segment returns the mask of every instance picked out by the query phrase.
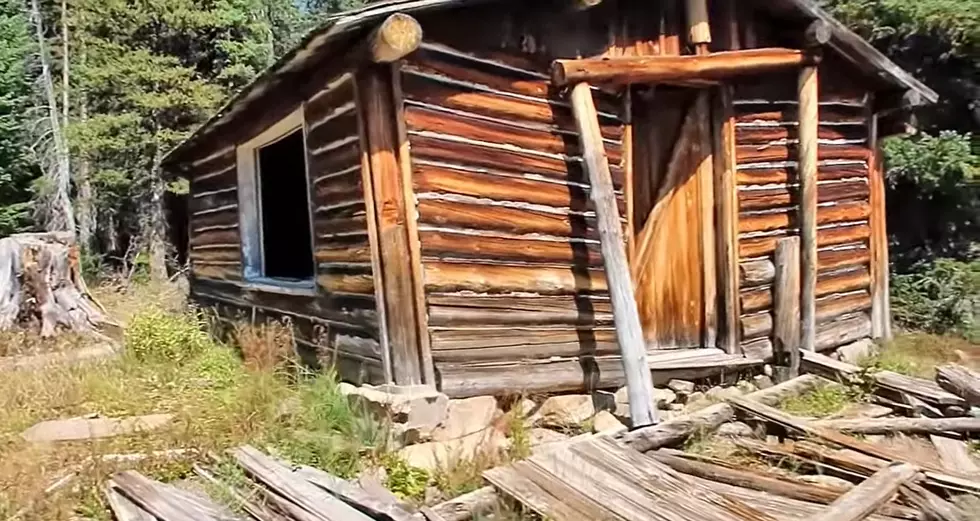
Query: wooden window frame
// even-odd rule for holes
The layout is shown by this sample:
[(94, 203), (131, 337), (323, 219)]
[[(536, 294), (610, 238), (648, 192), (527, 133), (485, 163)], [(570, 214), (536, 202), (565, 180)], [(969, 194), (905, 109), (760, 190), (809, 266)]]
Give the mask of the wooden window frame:
[(310, 221), (310, 229), (311, 251), (315, 251), (309, 180), (309, 161), (306, 142), (307, 138), (304, 107), (300, 106), (277, 122), (254, 137), (236, 146), (236, 158), (239, 193), (239, 213), (241, 236), (242, 260), (242, 278), (251, 287), (279, 292), (312, 294), (316, 292), (316, 265), (315, 252), (312, 259), (314, 271), (310, 278), (298, 282), (265, 276), (265, 260), (264, 241), (262, 229), (262, 203), (258, 153), (261, 148), (272, 144), (297, 131), (302, 132), (304, 155), (304, 171), (307, 213)]

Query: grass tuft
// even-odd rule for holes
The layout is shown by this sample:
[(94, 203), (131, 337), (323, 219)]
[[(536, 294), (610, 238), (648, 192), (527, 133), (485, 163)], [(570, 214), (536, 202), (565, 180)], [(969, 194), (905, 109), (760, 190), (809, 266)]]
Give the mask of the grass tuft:
[(214, 343), (206, 331), (206, 322), (202, 314), (194, 309), (182, 314), (175, 314), (156, 307), (149, 307), (133, 316), (125, 332), (125, 344), (127, 351), (141, 361), (166, 362), (180, 364), (212, 347)]
[(295, 346), (292, 330), (288, 325), (278, 322), (269, 322), (261, 325), (241, 324), (236, 324), (232, 333), (234, 341), (241, 351), (242, 357), (246, 366), (254, 370), (279, 371), (296, 365)]
[(861, 361), (863, 367), (881, 370), (888, 370), (911, 376), (929, 379), (934, 377), (936, 367), (945, 363), (954, 362), (980, 370), (980, 346), (960, 337), (929, 334), (916, 332), (897, 335), (893, 340), (882, 345), (877, 355)]
[(849, 405), (866, 401), (866, 396), (862, 391), (849, 387), (834, 385), (827, 385), (800, 395), (790, 397), (784, 400), (779, 404), (779, 408), (790, 414), (806, 417), (825, 417), (842, 411)]

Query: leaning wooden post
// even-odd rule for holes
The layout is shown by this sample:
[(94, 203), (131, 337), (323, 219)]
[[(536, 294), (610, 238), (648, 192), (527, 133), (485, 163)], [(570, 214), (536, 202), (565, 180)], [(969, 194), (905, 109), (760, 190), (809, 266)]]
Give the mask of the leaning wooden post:
[(774, 262), (776, 271), (773, 287), (774, 296), (773, 357), (774, 376), (778, 384), (799, 376), (801, 356), (800, 350), (800, 237), (786, 237), (777, 242)]
[(578, 83), (571, 89), (571, 102), (582, 149), (584, 166), (588, 172), (599, 232), (601, 251), (604, 264), (628, 391), (631, 419), (634, 428), (652, 425), (658, 421), (655, 405), (652, 398), (652, 378), (647, 359), (646, 349), (623, 239), (622, 227), (607, 157), (606, 156), (590, 85), (586, 83)]
[(801, 314), (802, 348), (811, 351), (815, 350), (816, 330), (816, 288), (818, 267), (817, 262), (817, 208), (818, 132), (819, 119), (818, 110), (818, 68), (815, 63), (803, 67), (799, 75), (798, 92), (799, 109), (798, 120), (799, 147), (798, 172), (800, 197), (801, 279)]

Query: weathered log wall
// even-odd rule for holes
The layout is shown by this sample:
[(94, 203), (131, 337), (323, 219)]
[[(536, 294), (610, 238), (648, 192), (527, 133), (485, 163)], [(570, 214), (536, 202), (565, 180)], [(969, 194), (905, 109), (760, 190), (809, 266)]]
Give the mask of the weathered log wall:
[[(851, 86), (841, 85), (846, 69), (840, 63), (826, 62), (820, 66), (818, 205), (818, 250), (817, 313), (819, 348), (827, 349), (870, 335), (870, 324), (867, 312), (871, 305), (869, 260), (870, 214), (868, 171), (873, 148), (868, 142), (870, 96)], [(737, 86), (735, 92), (737, 176), (739, 209), (739, 235), (741, 322), (741, 339), (746, 345), (771, 336), (773, 319), (772, 283), (774, 278), (773, 255), (778, 238), (798, 235), (799, 217), (799, 187), (796, 169), (797, 118), (793, 76), (776, 75)], [(834, 331), (846, 326), (847, 334), (833, 335)]]
[[(386, 381), (376, 304), (370, 242), (368, 235), (358, 118), (353, 75), (345, 71), (326, 79), (305, 98), (304, 111), (309, 197), (316, 267), (315, 290), (278, 289), (272, 284), (257, 285), (243, 279), (235, 146), (228, 146), (189, 165), (190, 189), (190, 252), (193, 298), (201, 305), (213, 309), (221, 320), (259, 323), (265, 320), (286, 320), (293, 326), (298, 350), (305, 355), (322, 363), (335, 363), (345, 379), (378, 383)], [(282, 204), (306, 204), (306, 201), (282, 201)], [(253, 136), (266, 128), (255, 125)]]
[[(578, 141), (569, 104), (550, 90), (545, 68), (514, 54), (477, 55), (429, 42), (402, 67), (405, 121), (409, 140), (426, 298), (428, 330), (435, 365), (483, 362), (512, 362), (593, 354), (614, 354), (617, 348), (592, 205), (588, 196), (588, 179), (579, 161)], [(604, 139), (624, 216), (621, 99), (596, 91)]]

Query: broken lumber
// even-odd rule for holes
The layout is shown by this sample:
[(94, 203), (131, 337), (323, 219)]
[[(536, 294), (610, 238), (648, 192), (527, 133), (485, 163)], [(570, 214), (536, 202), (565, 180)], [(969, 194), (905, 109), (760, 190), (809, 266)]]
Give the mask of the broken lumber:
[[(725, 403), (719, 403), (684, 416), (667, 421), (657, 425), (634, 430), (623, 435), (622, 441), (636, 450), (643, 452), (682, 442), (694, 433), (701, 432), (711, 432), (734, 417), (734, 411), (731, 406)], [(765, 404), (776, 405), (788, 397), (802, 394), (823, 385), (832, 383), (816, 375), (802, 375), (798, 377), (769, 388), (751, 393), (745, 397)]]
[(900, 488), (900, 494), (908, 503), (913, 505), (925, 514), (925, 518), (930, 521), (968, 521), (966, 515), (959, 508), (938, 496), (919, 484), (908, 483)]
[(891, 434), (896, 433), (919, 434), (939, 434), (945, 432), (958, 432), (962, 433), (975, 432), (980, 432), (980, 418), (965, 417), (961, 418), (921, 418), (890, 417), (884, 418), (840, 419), (816, 421), (812, 422), (814, 426), (842, 431), (854, 434)]
[[(776, 474), (734, 468), (721, 461), (716, 460), (709, 462), (700, 457), (696, 460), (688, 459), (682, 452), (669, 449), (648, 452), (649, 456), (679, 472), (690, 475), (730, 485), (768, 493), (792, 499), (822, 504), (831, 504), (850, 490), (848, 488), (804, 483)], [(885, 504), (878, 508), (877, 512), (882, 515), (907, 519), (916, 519), (915, 513), (905, 507)]]
[(117, 521), (156, 521), (157, 518), (134, 503), (115, 489), (116, 485), (113, 480), (109, 480), (104, 489), (104, 491), (109, 507)]
[(944, 469), (950, 471), (973, 475), (980, 475), (980, 467), (973, 458), (967, 445), (963, 440), (955, 439), (943, 436), (932, 434), (930, 439), (940, 458), (940, 462)]
[(115, 475), (112, 479), (115, 488), (134, 504), (154, 517), (167, 521), (198, 521), (202, 519), (197, 511), (190, 505), (184, 504), (176, 498), (158, 489), (153, 481), (134, 471), (124, 471)]
[[(431, 507), (431, 511), (442, 517), (446, 521), (467, 521), (475, 517), (492, 511), (498, 503), (499, 499), (493, 487), (488, 486), (443, 502)], [(425, 521), (422, 514), (415, 514), (415, 521)]]
[(889, 501), (903, 484), (916, 480), (919, 474), (917, 468), (907, 463), (890, 465), (879, 471), (847, 493), (838, 498), (825, 510), (818, 515), (814, 521), (859, 521), (869, 516), (878, 508)]
[(231, 451), (232, 456), (245, 471), (283, 498), (309, 513), (327, 519), (341, 519), (353, 521), (371, 521), (369, 517), (344, 502), (292, 472), (292, 470), (254, 448), (249, 446), (243, 446)]
[(947, 364), (937, 368), (936, 381), (939, 386), (945, 390), (957, 395), (964, 399), (970, 406), (980, 406), (980, 374), (977, 373), (965, 367), (955, 364)]
[(383, 516), (394, 521), (413, 521), (413, 513), (406, 510), (399, 504), (389, 502), (368, 493), (359, 486), (319, 469), (307, 466), (301, 466), (295, 473), (315, 485), (334, 495), (360, 510), (368, 513), (373, 517)]

